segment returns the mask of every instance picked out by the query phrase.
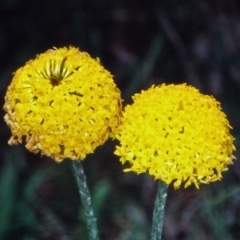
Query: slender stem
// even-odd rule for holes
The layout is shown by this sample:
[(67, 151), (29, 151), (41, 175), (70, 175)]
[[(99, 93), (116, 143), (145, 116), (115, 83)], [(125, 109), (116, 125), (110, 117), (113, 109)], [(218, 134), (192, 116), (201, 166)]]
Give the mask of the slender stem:
[(86, 178), (86, 177), (84, 173), (83, 166), (81, 160), (75, 161), (76, 160), (72, 161), (72, 164), (74, 175), (76, 179), (79, 192), (83, 206), (84, 211), (86, 219), (87, 229), (88, 227), (89, 240), (97, 240), (99, 239), (98, 235), (98, 231), (96, 221), (96, 219), (94, 215), (91, 203), (91, 198), (89, 190), (87, 185)]
[(152, 231), (151, 236), (151, 240), (161, 240), (162, 235), (162, 231), (164, 214), (165, 206), (167, 195), (167, 191), (168, 185), (161, 181), (159, 181), (158, 189), (156, 198), (155, 203), (153, 215)]

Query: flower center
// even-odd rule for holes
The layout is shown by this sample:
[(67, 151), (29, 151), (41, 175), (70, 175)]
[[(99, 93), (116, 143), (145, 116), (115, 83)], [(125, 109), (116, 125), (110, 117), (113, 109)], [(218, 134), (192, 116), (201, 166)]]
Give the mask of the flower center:
[(52, 85), (54, 86), (58, 86), (63, 78), (66, 77), (67, 70), (68, 69), (64, 66), (67, 59), (67, 57), (64, 57), (61, 61), (60, 63), (59, 63), (55, 61), (51, 61), (50, 59), (50, 62), (48, 70), (46, 72), (50, 73), (48, 75), (48, 76), (50, 80)]
[(59, 82), (63, 79), (57, 78), (56, 79), (53, 75), (53, 78), (52, 76), (50, 80), (52, 85), (55, 86), (57, 86), (61, 83)]
[(62, 79), (66, 78), (72, 74), (74, 73), (68, 69), (65, 65), (65, 63), (67, 59), (67, 57), (63, 57), (60, 62), (55, 60), (51, 60), (48, 62), (47, 63), (45, 68), (43, 71), (39, 72), (40, 76), (50, 80), (51, 84), (54, 86), (58, 86), (60, 83)]

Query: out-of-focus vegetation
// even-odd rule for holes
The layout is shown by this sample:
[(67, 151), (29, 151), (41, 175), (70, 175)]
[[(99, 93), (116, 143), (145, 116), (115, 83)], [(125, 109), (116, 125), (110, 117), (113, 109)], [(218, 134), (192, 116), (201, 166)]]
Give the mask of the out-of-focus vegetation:
[[(0, 102), (3, 106), (5, 92), (15, 70), (37, 54), (55, 46), (59, 47), (72, 45), (90, 53), (91, 56), (100, 58), (104, 66), (111, 71), (122, 93), (124, 104), (131, 103), (131, 95), (154, 84), (169, 83), (187, 83), (197, 87), (204, 93), (214, 95), (222, 104), (232, 126), (237, 150), (234, 155), (239, 159), (240, 127), (240, 5), (239, 0), (203, 1), (189, 1), (167, 0), (160, 1), (134, 0), (121, 1), (113, 0), (74, 0), (66, 1), (60, 0), (36, 1), (26, 0), (1, 0), (0, 5)], [(51, 159), (28, 153), (23, 145), (10, 147), (6, 144), (10, 136), (10, 131), (1, 117), (0, 125), (1, 129), (0, 196), (0, 240), (64, 240), (87, 239), (87, 235), (77, 189), (71, 170), (71, 160), (58, 164)], [(98, 218), (98, 224), (102, 240), (149, 240), (153, 206), (156, 192), (156, 184), (152, 178), (143, 174), (138, 176), (132, 173), (123, 173), (117, 157), (112, 154), (116, 142), (109, 141), (84, 161), (84, 165), (93, 199), (94, 210)], [(203, 186), (198, 190), (191, 188), (174, 191), (170, 186), (165, 215), (163, 240), (240, 240), (240, 162), (236, 160), (223, 177), (222, 181)]]

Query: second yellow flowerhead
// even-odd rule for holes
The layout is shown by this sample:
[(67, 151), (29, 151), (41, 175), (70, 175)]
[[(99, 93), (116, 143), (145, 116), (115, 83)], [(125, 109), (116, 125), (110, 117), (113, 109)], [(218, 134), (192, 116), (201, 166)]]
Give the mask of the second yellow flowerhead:
[(186, 187), (193, 184), (198, 188), (200, 183), (209, 183), (221, 179), (223, 171), (227, 170), (227, 166), (232, 163), (233, 156), (232, 153), (235, 148), (233, 144), (233, 138), (229, 131), (231, 128), (225, 114), (222, 111), (219, 103), (213, 97), (201, 94), (198, 90), (185, 84), (175, 85), (164, 85), (158, 86), (153, 86), (149, 89), (133, 96), (133, 104), (126, 106), (123, 115), (122, 123), (116, 138), (121, 142), (114, 153), (120, 156), (120, 160), (123, 164), (127, 162), (129, 167), (124, 171), (133, 171), (137, 173), (147, 172), (155, 178), (163, 181), (167, 184), (173, 183), (176, 190), (183, 182)]
[(17, 70), (14, 74), (13, 80), (8, 88), (5, 98), (4, 110), (6, 111), (5, 119), (12, 132), (12, 136), (8, 144), (18, 144), (25, 140), (27, 149), (35, 153), (39, 152), (44, 155), (50, 156), (57, 161), (61, 161), (65, 158), (70, 158), (73, 160), (84, 159), (88, 153), (92, 153), (96, 147), (102, 144), (110, 137), (114, 136), (120, 120), (121, 114), (121, 101), (120, 92), (116, 86), (110, 73), (101, 65), (99, 60), (91, 58), (86, 52), (80, 52), (77, 48), (72, 47), (68, 48), (55, 48), (37, 56), (36, 59), (28, 61), (24, 66)]

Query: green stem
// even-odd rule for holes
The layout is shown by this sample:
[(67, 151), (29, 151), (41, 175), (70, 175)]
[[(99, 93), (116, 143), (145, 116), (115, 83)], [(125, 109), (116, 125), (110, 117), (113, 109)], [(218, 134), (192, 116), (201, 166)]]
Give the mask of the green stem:
[(161, 181), (159, 181), (158, 189), (156, 198), (155, 203), (153, 215), (152, 231), (151, 236), (151, 240), (161, 240), (162, 235), (162, 231), (164, 214), (165, 206), (167, 195), (167, 191), (168, 185)]
[(76, 177), (77, 184), (83, 207), (86, 219), (87, 229), (88, 227), (89, 240), (98, 240), (98, 231), (96, 221), (96, 219), (94, 215), (91, 203), (91, 198), (89, 190), (87, 185), (86, 178), (85, 174), (84, 173), (83, 166), (81, 160), (75, 161), (75, 159), (72, 163), (75, 179)]

